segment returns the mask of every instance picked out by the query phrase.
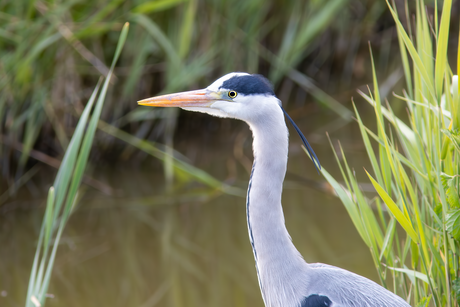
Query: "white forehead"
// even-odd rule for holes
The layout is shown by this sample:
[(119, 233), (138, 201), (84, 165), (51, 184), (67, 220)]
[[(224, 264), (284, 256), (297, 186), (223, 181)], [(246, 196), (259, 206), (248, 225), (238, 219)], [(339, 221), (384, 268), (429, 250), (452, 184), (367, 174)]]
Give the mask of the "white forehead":
[(218, 91), (224, 82), (233, 77), (238, 76), (251, 75), (247, 73), (237, 72), (232, 72), (221, 77), (208, 86), (207, 89), (213, 91)]

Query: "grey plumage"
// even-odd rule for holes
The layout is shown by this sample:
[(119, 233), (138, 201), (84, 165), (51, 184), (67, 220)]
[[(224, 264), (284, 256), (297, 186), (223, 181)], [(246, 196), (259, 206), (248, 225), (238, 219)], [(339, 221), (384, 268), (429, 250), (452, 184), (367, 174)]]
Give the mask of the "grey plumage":
[[(259, 283), (264, 302), (267, 307), (379, 307), (389, 306), (396, 307), (406, 307), (410, 306), (403, 299), (366, 278), (337, 267), (318, 263), (310, 264), (306, 263), (293, 244), (285, 226), (281, 200), (282, 188), (287, 166), (288, 152), (288, 132), (280, 102), (276, 97), (268, 80), (258, 75), (251, 75), (244, 73), (231, 73), (217, 80), (206, 89), (151, 98), (139, 102), (139, 104), (153, 106), (178, 106), (187, 110), (207, 113), (214, 116), (240, 119), (248, 124), (253, 134), (254, 163), (248, 188), (247, 201), (247, 218), (249, 237), (253, 249)], [(306, 140), (295, 125), (314, 161), (316, 156)]]
[(404, 300), (376, 283), (368, 279), (361, 276), (340, 268), (320, 263), (308, 264), (312, 268), (311, 275), (311, 279), (317, 281), (311, 283), (308, 291), (315, 293), (327, 293), (328, 297), (334, 302), (334, 306), (376, 307), (393, 306), (409, 306)]

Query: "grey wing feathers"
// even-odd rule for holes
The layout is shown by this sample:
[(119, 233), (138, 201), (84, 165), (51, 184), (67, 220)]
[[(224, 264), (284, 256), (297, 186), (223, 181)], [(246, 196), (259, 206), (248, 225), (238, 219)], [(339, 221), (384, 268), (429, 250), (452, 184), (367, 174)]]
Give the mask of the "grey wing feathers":
[(327, 296), (332, 302), (332, 307), (411, 307), (403, 299), (372, 281), (368, 279), (348, 271), (332, 266), (321, 264), (312, 264), (310, 267), (312, 276), (311, 281), (313, 282), (309, 286), (309, 294), (315, 294)]

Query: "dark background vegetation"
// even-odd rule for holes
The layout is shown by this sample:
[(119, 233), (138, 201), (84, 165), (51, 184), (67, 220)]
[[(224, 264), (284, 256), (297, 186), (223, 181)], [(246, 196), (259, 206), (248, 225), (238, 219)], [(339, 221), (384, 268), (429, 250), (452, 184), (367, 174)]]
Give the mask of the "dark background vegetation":
[[(173, 137), (188, 139), (193, 131), (217, 131), (222, 128), (232, 132), (242, 123), (221, 121), (199, 114), (138, 107), (136, 101), (156, 94), (205, 87), (218, 77), (233, 70), (265, 74), (274, 84), (276, 92), (294, 119), (324, 113), (337, 113), (332, 123), (321, 123), (330, 131), (340, 127), (340, 121), (350, 121), (352, 113), (342, 106), (349, 104), (358, 87), (364, 90), (370, 79), (369, 42), (373, 49), (379, 76), (388, 81), (388, 90), (402, 78), (394, 22), (384, 1), (333, 0), (329, 1), (262, 1), (162, 0), (149, 2), (112, 0), (108, 1), (33, 1), (29, 2), (7, 1), (0, 4), (0, 131), (1, 205), (23, 185), (33, 189), (35, 175), (58, 165), (82, 110), (100, 76), (107, 74), (109, 61), (114, 52), (120, 29), (125, 21), (132, 23), (126, 46), (115, 70), (115, 76), (102, 116), (106, 129), (114, 128), (116, 137), (101, 131), (97, 134), (90, 161), (94, 165), (141, 165), (148, 156), (116, 136), (122, 131), (138, 138), (173, 146)], [(413, 6), (411, 2), (395, 1), (401, 16), (405, 19), (405, 6)], [(319, 142), (323, 135), (312, 136), (312, 142)], [(453, 14), (452, 24), (458, 23), (457, 14)], [(234, 142), (237, 134), (228, 136), (230, 142)], [(453, 11), (458, 13), (458, 4), (454, 3)]]
[[(64, 155), (84, 107), (101, 76), (106, 76), (122, 27), (127, 20), (130, 24), (128, 38), (115, 69), (78, 198), (79, 202), (62, 240), (50, 289), (56, 296), (50, 304), (72, 306), (91, 305), (150, 306), (166, 300), (175, 306), (255, 306), (261, 303), (245, 223), (243, 199), (248, 178), (237, 174), (251, 171), (251, 136), (246, 124), (237, 121), (217, 119), (204, 114), (168, 109), (139, 107), (135, 101), (155, 95), (205, 87), (221, 75), (234, 71), (261, 73), (273, 82), (275, 91), (292, 117), (301, 127), (327, 170), (338, 177), (339, 172), (325, 133), (340, 139), (351, 166), (361, 169), (356, 175), (363, 193), (373, 192), (361, 168), (370, 166), (351, 109), (353, 98), (366, 125), (375, 128), (374, 110), (355, 93), (358, 88), (367, 94), (372, 80), (369, 45), (374, 56), (381, 97), (389, 100), (395, 113), (406, 115), (405, 104), (393, 103), (392, 90), (400, 94), (405, 84), (394, 20), (384, 0), (274, 1), (252, 0), (61, 1), (0, 1), (0, 243), (5, 248), (0, 249), (0, 299), (21, 307), (45, 204), (46, 195)], [(346, 212), (323, 179), (318, 179), (313, 166), (301, 151), (297, 138), (292, 131), (289, 168), (283, 198), (286, 220), (294, 240), (307, 261), (319, 261), (339, 266), (376, 280), (375, 265), (369, 257), (369, 247), (362, 243)], [(396, 0), (395, 5), (408, 34), (414, 33), (414, 1)], [(454, 67), (458, 41), (458, 26), (452, 26), (449, 44), (450, 67)], [(451, 25), (459, 25), (459, 4), (454, 1)], [(434, 1), (425, 1), (428, 16), (434, 16)], [(222, 302), (221, 297), (240, 300)], [(186, 182), (193, 189), (181, 189)]]

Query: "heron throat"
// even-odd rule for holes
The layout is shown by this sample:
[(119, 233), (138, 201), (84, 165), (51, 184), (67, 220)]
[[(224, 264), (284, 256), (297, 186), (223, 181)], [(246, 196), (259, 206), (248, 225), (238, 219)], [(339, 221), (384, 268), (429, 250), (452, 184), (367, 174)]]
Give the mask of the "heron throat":
[(254, 161), (248, 188), (246, 207), (249, 237), (253, 250), (260, 287), (266, 306), (277, 306), (271, 300), (270, 295), (278, 289), (285, 289), (285, 293), (294, 292), (296, 286), (292, 281), (296, 274), (300, 274), (305, 268), (305, 263), (295, 247), (285, 226), (284, 216), (281, 203), (283, 183), (286, 172), (288, 156), (288, 133), (281, 109), (279, 114), (272, 114), (273, 118), (265, 118), (263, 126), (257, 123), (248, 123), (253, 133), (253, 141)]

